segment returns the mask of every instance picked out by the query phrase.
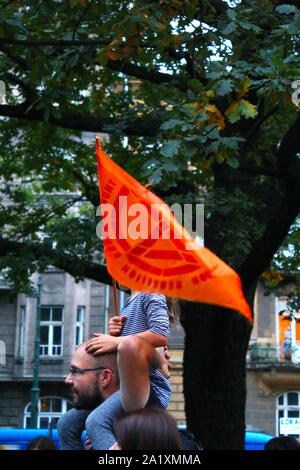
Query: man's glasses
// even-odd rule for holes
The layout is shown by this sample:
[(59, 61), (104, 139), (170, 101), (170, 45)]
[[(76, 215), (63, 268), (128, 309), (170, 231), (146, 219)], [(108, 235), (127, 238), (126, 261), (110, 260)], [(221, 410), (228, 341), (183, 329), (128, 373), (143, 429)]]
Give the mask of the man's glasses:
[(111, 370), (112, 373), (114, 371), (108, 367), (104, 367), (90, 368), (86, 368), (82, 369), (78, 368), (70, 367), (69, 372), (72, 376), (75, 376), (77, 374), (83, 374), (84, 372), (91, 371), (102, 370), (107, 369)]

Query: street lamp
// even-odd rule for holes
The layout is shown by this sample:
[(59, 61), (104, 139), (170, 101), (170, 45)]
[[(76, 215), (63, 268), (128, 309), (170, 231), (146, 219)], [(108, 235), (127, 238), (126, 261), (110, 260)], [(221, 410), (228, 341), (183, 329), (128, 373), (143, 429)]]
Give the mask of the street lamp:
[(40, 392), (39, 385), (39, 367), (40, 345), (40, 324), (41, 302), (42, 276), (39, 274), (38, 281), (38, 290), (34, 289), (30, 296), (31, 297), (37, 298), (36, 319), (35, 345), (34, 352), (33, 377), (33, 381), (31, 391), (31, 411), (30, 428), (37, 428), (38, 414), (39, 392)]

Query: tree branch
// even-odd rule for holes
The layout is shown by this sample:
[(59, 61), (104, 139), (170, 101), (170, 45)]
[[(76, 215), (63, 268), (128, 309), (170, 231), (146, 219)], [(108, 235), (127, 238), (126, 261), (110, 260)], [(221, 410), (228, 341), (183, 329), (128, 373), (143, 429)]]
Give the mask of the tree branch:
[(26, 95), (29, 99), (35, 99), (37, 96), (36, 90), (29, 84), (20, 78), (9, 72), (0, 75), (0, 79), (2, 79), (10, 81), (15, 84), (20, 86), (24, 91)]
[(16, 45), (29, 47), (46, 46), (50, 46), (59, 48), (63, 48), (73, 46), (105, 46), (110, 44), (112, 40), (110, 39), (97, 39), (79, 40), (75, 40), (45, 39), (40, 39), (34, 40), (26, 39), (22, 40), (11, 38), (6, 38), (2, 37), (0, 40), (0, 45), (5, 44), (12, 45)]
[(150, 81), (151, 83), (158, 84), (171, 83), (177, 88), (183, 91), (187, 91), (187, 87), (182, 79), (178, 77), (165, 73), (159, 72), (155, 70), (149, 70), (143, 67), (138, 66), (132, 63), (128, 62), (124, 60), (107, 60), (106, 67), (121, 73), (137, 78)]
[[(114, 133), (115, 128), (118, 128), (118, 131), (123, 131), (124, 135), (130, 135), (146, 137), (154, 137), (158, 131), (164, 119), (156, 113), (149, 114), (145, 117), (136, 117), (128, 122), (124, 119), (112, 118), (104, 118), (67, 111), (61, 111), (60, 117), (56, 117), (51, 108), (47, 122), (64, 128), (85, 131), (95, 132)], [(28, 108), (33, 104), (28, 100), (23, 103), (18, 105), (0, 105), (0, 115), (10, 117), (31, 121), (37, 121), (41, 122), (45, 121), (43, 109), (35, 109), (33, 106), (28, 112)]]
[(99, 190), (95, 191), (95, 185), (93, 185), (89, 184), (79, 172), (80, 171), (75, 171), (73, 168), (72, 173), (75, 177), (80, 183), (83, 186), (86, 198), (94, 207), (98, 206), (100, 202), (99, 195)]
[(287, 175), (294, 171), (299, 164), (299, 158), (297, 157), (297, 153), (300, 152), (300, 141), (299, 137), (300, 131), (300, 113), (298, 113), (297, 118), (289, 129), (284, 136), (281, 142), (278, 153), (277, 162), (277, 168), (283, 175)]
[[(37, 221), (36, 219), (37, 215), (36, 213), (31, 213), (29, 219), (26, 219), (26, 223), (24, 229), (17, 238), (17, 242), (23, 239), (31, 233), (35, 233), (37, 231), (41, 229), (42, 225), (45, 225), (50, 219), (73, 206), (78, 202), (84, 200), (84, 196), (80, 196), (68, 201), (61, 205), (55, 208), (48, 209), (42, 214), (38, 215)], [(31, 220), (33, 221), (31, 224)]]
[(23, 70), (27, 71), (30, 70), (28, 64), (23, 58), (14, 56), (11, 52), (10, 48), (8, 48), (3, 45), (1, 47), (0, 45), (0, 49), (4, 55), (5, 54), (8, 57), (14, 62)]
[(293, 181), (290, 178), (299, 166), (299, 160), (297, 154), (300, 150), (300, 141), (298, 137), (300, 132), (300, 117), (299, 115), (290, 128), (282, 139), (278, 154), (278, 171), (283, 179), (286, 180), (285, 189), (285, 194), (283, 197), (276, 213), (269, 222), (261, 238), (254, 243), (251, 251), (238, 270), (241, 277), (244, 289), (247, 290), (259, 275), (267, 269), (271, 262), (275, 253), (279, 248), (288, 233), (290, 227), (298, 215), (300, 210), (300, 187), (298, 178)]
[(289, 175), (285, 175), (276, 170), (272, 169), (273, 168), (257, 167), (249, 167), (242, 165), (240, 165), (237, 169), (237, 171), (240, 171), (247, 174), (255, 176), (267, 176), (278, 179), (282, 179), (286, 180), (287, 179), (295, 182), (299, 181), (300, 172), (294, 173), (290, 173)]
[[(129, 62), (125, 60), (108, 60), (105, 66), (115, 71), (123, 73), (133, 77), (147, 80), (155, 84), (162, 84), (172, 82), (174, 86), (183, 91), (188, 90), (183, 77), (178, 77), (155, 70), (148, 70), (148, 69)], [(109, 46), (111, 40), (61, 40), (20, 40), (8, 38), (0, 38), (0, 46), (4, 44), (17, 45), (29, 47), (46, 46), (50, 46), (60, 48), (75, 46)], [(185, 57), (187, 64), (187, 71), (192, 77), (197, 78), (203, 82), (207, 82), (194, 69), (190, 56), (186, 53), (182, 54), (176, 52), (169, 47), (168, 52), (172, 57), (180, 60)], [(151, 47), (153, 50), (153, 45), (143, 44), (139, 44), (139, 47)]]
[(269, 119), (270, 117), (274, 115), (279, 108), (279, 106), (275, 106), (265, 114), (263, 112), (259, 114), (257, 118), (254, 120), (253, 125), (250, 129), (242, 146), (241, 151), (241, 156), (248, 149), (251, 142), (256, 133), (258, 132), (263, 123)]
[(0, 257), (3, 257), (10, 253), (21, 256), (24, 251), (31, 253), (34, 259), (38, 260), (43, 256), (52, 260), (48, 263), (67, 272), (74, 277), (82, 277), (90, 279), (106, 284), (112, 284), (111, 276), (108, 273), (106, 266), (84, 260), (80, 258), (64, 253), (58, 252), (50, 247), (49, 244), (42, 244), (26, 242), (17, 242), (2, 238), (0, 238)]
[(76, 23), (74, 28), (73, 33), (72, 39), (74, 40), (76, 35), (77, 30), (80, 25), (81, 22), (88, 11), (92, 5), (94, 1), (95, 0), (90, 0), (90, 1), (85, 7), (81, 15)]
[(287, 235), (290, 227), (298, 215), (300, 210), (300, 191), (299, 184), (295, 183), (290, 183), (287, 188), (285, 197), (282, 200), (277, 212), (269, 222), (261, 238), (254, 243), (250, 252), (237, 271), (241, 278), (243, 288), (246, 292), (255, 280), (268, 268), (276, 252), (279, 248)]

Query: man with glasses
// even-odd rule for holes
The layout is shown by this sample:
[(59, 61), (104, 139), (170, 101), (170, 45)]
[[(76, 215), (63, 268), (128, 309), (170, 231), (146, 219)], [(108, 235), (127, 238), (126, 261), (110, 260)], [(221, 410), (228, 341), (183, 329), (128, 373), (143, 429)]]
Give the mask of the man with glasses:
[[(62, 450), (81, 450), (84, 448), (81, 437), (82, 433), (85, 429), (85, 423), (87, 418), (90, 413), (119, 389), (119, 378), (116, 352), (104, 353), (99, 356), (94, 356), (86, 352), (86, 343), (82, 343), (76, 350), (71, 363), (69, 373), (65, 381), (70, 386), (73, 397), (73, 408), (60, 418), (57, 425)], [(201, 448), (195, 442), (193, 436), (186, 431), (180, 431), (185, 450), (193, 450)], [(93, 447), (87, 438), (85, 445), (86, 450)], [(169, 354), (165, 350), (165, 359), (169, 360)]]
[(95, 356), (87, 353), (85, 349), (86, 343), (82, 343), (76, 350), (71, 363), (70, 370), (65, 382), (71, 389), (73, 397), (73, 408), (64, 415), (58, 422), (58, 431), (62, 450), (82, 450), (83, 446), (81, 436), (85, 428), (85, 421), (90, 412), (97, 407), (119, 389), (119, 378), (116, 352), (106, 353), (99, 356)]

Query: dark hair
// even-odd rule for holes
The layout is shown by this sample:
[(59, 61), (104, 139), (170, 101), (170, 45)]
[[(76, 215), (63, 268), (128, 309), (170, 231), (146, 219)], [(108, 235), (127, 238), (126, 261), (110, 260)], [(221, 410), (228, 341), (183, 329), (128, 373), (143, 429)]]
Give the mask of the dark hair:
[(57, 450), (57, 448), (53, 441), (47, 437), (41, 436), (39, 436), (31, 441), (28, 445), (27, 449), (30, 450)]
[(182, 441), (174, 419), (162, 408), (152, 407), (142, 409), (123, 413), (115, 418), (113, 427), (116, 440), (122, 450), (182, 450)]
[(264, 447), (264, 450), (300, 450), (300, 445), (299, 441), (295, 438), (287, 436), (282, 436), (274, 438), (273, 438), (266, 443)]
[(179, 300), (177, 298), (171, 297), (166, 297), (168, 312), (170, 323), (174, 323), (179, 320), (180, 312)]

